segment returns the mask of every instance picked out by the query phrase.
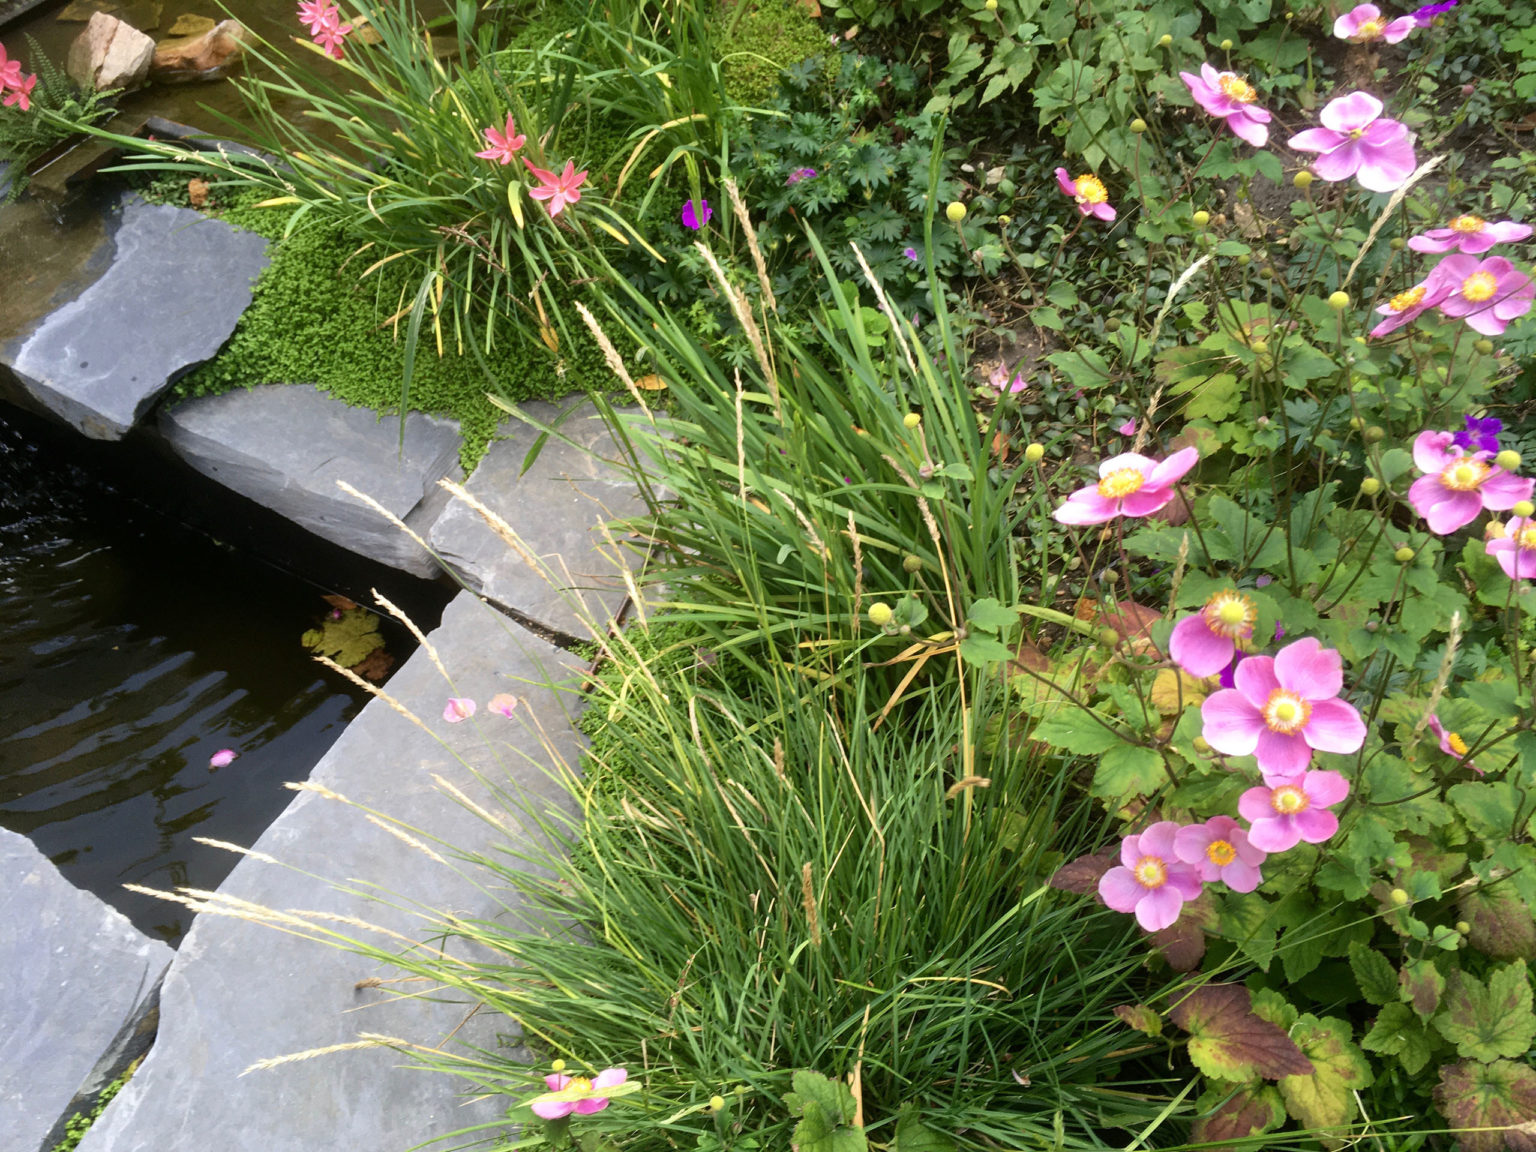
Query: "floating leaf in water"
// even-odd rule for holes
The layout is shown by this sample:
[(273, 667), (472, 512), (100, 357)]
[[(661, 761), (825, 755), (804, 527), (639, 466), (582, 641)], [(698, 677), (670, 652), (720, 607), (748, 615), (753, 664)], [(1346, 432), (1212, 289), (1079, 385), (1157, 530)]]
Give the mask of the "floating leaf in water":
[(386, 643), (378, 628), (378, 620), (374, 615), (359, 607), (343, 608), (333, 602), (332, 612), (319, 628), (306, 631), (300, 641), (308, 648), (331, 659), (344, 667), (351, 668), (362, 663)]

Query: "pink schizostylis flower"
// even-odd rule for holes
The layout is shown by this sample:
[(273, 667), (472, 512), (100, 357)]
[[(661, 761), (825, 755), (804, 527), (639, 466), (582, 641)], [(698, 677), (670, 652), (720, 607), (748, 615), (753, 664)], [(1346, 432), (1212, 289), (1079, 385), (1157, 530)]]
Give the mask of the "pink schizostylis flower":
[(1428, 725), (1435, 734), (1441, 751), (1455, 759), (1464, 761), (1465, 766), (1480, 774), (1484, 773), (1470, 761), (1464, 760), (1469, 750), (1468, 745), (1458, 733), (1446, 730), (1436, 714), (1431, 713), (1428, 719)]
[(513, 115), (508, 113), (503, 131), (498, 131), (494, 126), (483, 129), (483, 134), (490, 146), (482, 151), (475, 153), (476, 157), (494, 161), (503, 166), (510, 164), (515, 157), (515, 153), (526, 143), (526, 135), (517, 133)]
[(217, 751), (209, 758), (209, 766), (210, 770), (226, 767), (233, 763), (239, 754), (234, 750), (226, 748)]
[(338, 61), (344, 58), (343, 44), (347, 35), (353, 30), (353, 25), (347, 24), (322, 26), (320, 30), (312, 34), (313, 41), (322, 48), (325, 55)]
[(331, 0), (303, 0), (298, 6), (298, 16), (301, 22), (306, 25), (312, 35), (318, 35), (324, 28), (340, 26), (340, 12)]
[(1335, 834), (1338, 828), (1338, 818), (1328, 808), (1343, 801), (1348, 794), (1349, 786), (1343, 775), (1332, 771), (1305, 771), (1297, 776), (1273, 785), (1264, 785), (1247, 790), (1239, 797), (1238, 813), (1251, 824), (1247, 839), (1251, 845), (1267, 853), (1286, 852), (1299, 842), (1322, 843)]
[(1376, 312), (1386, 318), (1369, 331), (1369, 336), (1373, 338), (1383, 336), (1411, 323), (1428, 310), (1439, 305), (1452, 292), (1449, 284), (1439, 283), (1433, 284), (1427, 280), (1391, 297), (1387, 302), (1376, 308)]
[(1536, 284), (1505, 258), (1494, 256), (1480, 260), (1474, 255), (1456, 254), (1445, 257), (1431, 272), (1425, 283), (1446, 290), (1438, 306), (1444, 316), (1464, 319), (1471, 329), (1485, 336), (1502, 335), (1510, 321), (1529, 311), (1536, 292)]
[(16, 106), (22, 111), (28, 111), (30, 107), (30, 97), (38, 79), (35, 74), (30, 74), (11, 84), (9, 89), (0, 101), (5, 106)]
[[(1309, 765), (1313, 751), (1349, 753), (1359, 750), (1367, 732), (1358, 710), (1338, 696), (1342, 688), (1342, 658), (1336, 650), (1322, 648), (1318, 640), (1308, 637), (1285, 646), (1273, 657), (1258, 655), (1240, 661), (1234, 672), (1234, 688), (1216, 691), (1202, 703), (1203, 737), (1215, 750), (1230, 756), (1254, 755), (1266, 780), (1287, 780), (1299, 776)], [(1267, 851), (1277, 851), (1259, 843)]]
[(1180, 827), (1175, 836), (1175, 852), (1181, 861), (1196, 868), (1200, 879), (1205, 882), (1221, 881), (1234, 891), (1241, 893), (1252, 892), (1262, 880), (1260, 869), (1267, 854), (1251, 844), (1246, 831), (1231, 816), (1219, 815), (1203, 823)]
[(1536, 519), (1524, 517), (1514, 517), (1500, 526), (1501, 534), (1487, 541), (1485, 547), (1488, 554), (1496, 558), (1509, 579), (1536, 579)]
[(487, 709), (508, 718), (512, 717), (518, 704), (518, 697), (505, 693), (498, 693), (491, 698), (487, 705)]
[(1180, 76), (1201, 108), (1210, 115), (1225, 120), (1229, 128), (1240, 138), (1256, 147), (1263, 147), (1267, 142), (1271, 114), (1256, 104), (1257, 91), (1243, 78), (1229, 71), (1219, 72), (1208, 63), (1202, 63), (1199, 76), (1181, 71)]
[(1052, 514), (1061, 523), (1080, 525), (1103, 523), (1120, 515), (1135, 517), (1146, 517), (1166, 506), (1175, 496), (1174, 486), (1199, 460), (1198, 448), (1189, 447), (1175, 453), (1162, 462), (1136, 453), (1123, 453), (1100, 463), (1098, 483), (1075, 491)]
[(1083, 174), (1073, 180), (1066, 168), (1058, 167), (1055, 172), (1060, 190), (1075, 201), (1078, 211), (1084, 216), (1090, 216), (1110, 223), (1116, 219), (1116, 210), (1107, 203), (1108, 195), (1106, 187), (1099, 178), (1091, 174)]
[(1143, 930), (1154, 932), (1167, 928), (1176, 921), (1185, 902), (1197, 899), (1201, 890), (1201, 881), (1197, 870), (1179, 858), (1176, 851), (1176, 834), (1180, 826), (1172, 821), (1161, 821), (1151, 825), (1140, 834), (1124, 837), (1121, 848), (1121, 865), (1108, 870), (1100, 880), (1098, 890), (1105, 903), (1116, 912), (1134, 913)]
[(1407, 245), (1410, 249), (1423, 253), (1436, 254), (1454, 251), (1470, 254), (1482, 254), (1496, 244), (1522, 241), (1530, 237), (1533, 231), (1532, 226), (1511, 221), (1488, 221), (1475, 215), (1461, 214), (1449, 220), (1446, 227), (1429, 230), (1408, 240)]
[(1137, 423), (1134, 418), (1126, 421), (1118, 426), (1116, 430), (1118, 434), (1128, 437), (1135, 437), (1137, 430)]
[(1330, 101), (1319, 114), (1323, 127), (1306, 130), (1290, 138), (1289, 145), (1294, 150), (1320, 153), (1310, 167), (1320, 179), (1339, 182), (1354, 176), (1363, 187), (1374, 192), (1391, 192), (1400, 187), (1414, 171), (1416, 163), (1409, 129), (1401, 123), (1381, 116), (1384, 108), (1380, 100), (1365, 92), (1355, 92)]
[(1022, 374), (1012, 374), (1009, 369), (1000, 363), (988, 376), (988, 385), (1001, 393), (1016, 394), (1027, 389), (1029, 380)]
[(1384, 18), (1379, 7), (1370, 3), (1362, 3), (1350, 11), (1338, 17), (1333, 26), (1333, 33), (1335, 37), (1357, 43), (1365, 43), (1381, 40), (1389, 44), (1395, 44), (1405, 39), (1418, 25), (1412, 16), (1404, 16), (1389, 21)]
[(1492, 463), (1486, 451), (1464, 452), (1455, 445), (1455, 434), (1442, 431), (1424, 431), (1416, 437), (1413, 446), (1413, 461), (1423, 475), (1409, 487), (1409, 501), (1434, 534), (1447, 535), (1471, 523), (1483, 510), (1506, 511), (1521, 501), (1531, 499), (1536, 480), (1516, 476)]
[(0, 90), (20, 85), (22, 77), (21, 65), (20, 61), (9, 59), (3, 44), (0, 44)]
[(529, 195), (536, 200), (547, 201), (547, 207), (551, 218), (558, 216), (567, 205), (579, 202), (581, 197), (579, 189), (588, 175), (587, 171), (575, 172), (573, 161), (568, 160), (563, 171), (559, 174), (537, 167), (525, 157), (524, 162), (529, 171), (540, 181), (540, 186), (530, 190)]
[(1169, 639), (1169, 655), (1187, 674), (1201, 679), (1218, 674), (1231, 664), (1241, 645), (1252, 638), (1258, 611), (1250, 598), (1234, 590), (1224, 590), (1211, 595), (1199, 611), (1183, 618), (1175, 626)]
[(542, 1096), (534, 1099), (529, 1106), (534, 1114), (544, 1119), (555, 1120), (574, 1114), (592, 1114), (608, 1107), (609, 1097), (602, 1095), (602, 1090), (619, 1086), (627, 1080), (627, 1069), (609, 1067), (590, 1079), (556, 1073), (544, 1076), (546, 1086), (553, 1094), (572, 1088), (587, 1094), (576, 1100), (549, 1100)]
[(449, 723), (459, 723), (473, 716), (476, 711), (476, 704), (474, 700), (469, 698), (449, 698), (443, 712), (443, 719)]
[(713, 211), (708, 201), (702, 198), (698, 200), (689, 199), (684, 205), (680, 214), (681, 221), (685, 227), (697, 231), (703, 228), (712, 217)]

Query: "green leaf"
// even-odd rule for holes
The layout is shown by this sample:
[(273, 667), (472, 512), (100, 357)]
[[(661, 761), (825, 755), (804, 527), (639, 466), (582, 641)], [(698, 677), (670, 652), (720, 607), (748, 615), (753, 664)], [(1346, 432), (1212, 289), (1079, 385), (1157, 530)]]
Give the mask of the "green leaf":
[(1115, 1016), (1128, 1026), (1151, 1037), (1156, 1037), (1162, 1034), (1162, 1019), (1160, 1014), (1145, 1003), (1135, 1005), (1118, 1005), (1113, 1010)]
[(320, 629), (306, 631), (300, 639), (304, 646), (329, 658), (343, 667), (349, 668), (359, 664), (377, 649), (385, 646), (385, 639), (379, 632), (378, 618), (360, 606), (341, 611), (339, 617), (326, 619)]
[(792, 1116), (802, 1116), (809, 1105), (816, 1105), (830, 1122), (835, 1124), (851, 1122), (857, 1109), (850, 1089), (845, 1083), (811, 1070), (797, 1070), (792, 1077), (793, 1091), (783, 1098)]
[(1513, 832), (1513, 817), (1519, 807), (1513, 785), (1504, 781), (1470, 782), (1453, 785), (1447, 792), (1447, 797), (1464, 818), (1469, 829), (1483, 839), (1496, 841), (1510, 837)]
[(1156, 750), (1120, 741), (1104, 752), (1095, 771), (1091, 788), (1092, 794), (1101, 798), (1128, 800), (1132, 797), (1149, 795), (1169, 781), (1162, 758)]
[(1394, 1004), (1398, 1001), (1398, 976), (1391, 963), (1382, 953), (1363, 945), (1351, 944), (1349, 951), (1349, 962), (1364, 999), (1369, 1003), (1380, 1006)]
[(1198, 1069), (1214, 1078), (1243, 1082), (1259, 1077), (1272, 1079), (1312, 1072), (1312, 1064), (1284, 1031), (1253, 1013), (1249, 990), (1241, 985), (1227, 984), (1197, 987), (1170, 1010), (1170, 1020), (1190, 1034), (1187, 1051)]
[(999, 601), (993, 598), (985, 598), (976, 601), (971, 604), (967, 613), (967, 622), (975, 628), (991, 633), (1005, 632), (1018, 624), (1020, 610), (1002, 606)]
[(1012, 660), (1015, 653), (995, 638), (984, 635), (971, 635), (959, 643), (959, 654), (967, 662), (978, 664), (1004, 662)]
[(910, 1105), (903, 1107), (892, 1142), (889, 1147), (889, 1152), (954, 1152), (956, 1145), (950, 1137), (927, 1126), (918, 1119), (914, 1108)]
[(1462, 971), (1452, 972), (1440, 1012), (1433, 1023), (1445, 1038), (1455, 1044), (1459, 1055), (1473, 1060), (1490, 1061), (1501, 1057), (1513, 1059), (1524, 1057), (1536, 1036), (1536, 1015), (1532, 1011), (1532, 993), (1524, 961), (1517, 961), (1493, 970), (1487, 985)]
[(1288, 1076), (1280, 1080), (1278, 1086), (1291, 1115), (1306, 1127), (1327, 1129), (1343, 1127), (1355, 1115), (1354, 1091), (1372, 1085), (1373, 1078), (1367, 1058), (1352, 1042), (1350, 1025), (1342, 1019), (1302, 1014), (1290, 1034), (1314, 1069), (1309, 1075)]
[(1101, 754), (1110, 748), (1124, 743), (1123, 739), (1111, 728), (1093, 719), (1082, 709), (1074, 707), (1042, 720), (1032, 732), (1033, 739), (1079, 755), (1092, 755)]
[(1489, 1063), (1463, 1062), (1440, 1068), (1440, 1082), (1434, 1090), (1434, 1101), (1454, 1130), (1481, 1129), (1485, 1131), (1459, 1131), (1458, 1142), (1462, 1152), (1499, 1152), (1506, 1145), (1514, 1152), (1529, 1152), (1533, 1142), (1527, 1130), (1517, 1144), (1514, 1132), (1503, 1131), (1515, 1126), (1536, 1123), (1536, 1074), (1529, 1066), (1502, 1060)]
[(1399, 999), (1411, 1005), (1418, 1015), (1427, 1020), (1437, 1011), (1446, 986), (1446, 979), (1430, 960), (1422, 958), (1405, 963), (1399, 977)]
[(1394, 1003), (1383, 1006), (1373, 1026), (1360, 1043), (1365, 1050), (1396, 1057), (1410, 1075), (1417, 1074), (1427, 1063), (1433, 1052), (1435, 1040), (1425, 1024), (1407, 1004)]

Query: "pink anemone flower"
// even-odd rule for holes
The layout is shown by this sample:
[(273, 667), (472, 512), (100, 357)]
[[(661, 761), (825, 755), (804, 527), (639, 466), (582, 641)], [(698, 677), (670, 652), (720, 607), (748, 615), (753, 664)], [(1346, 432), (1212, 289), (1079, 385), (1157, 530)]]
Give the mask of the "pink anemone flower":
[(1241, 893), (1253, 892), (1262, 880), (1260, 868), (1268, 854), (1250, 844), (1247, 832), (1231, 816), (1219, 815), (1201, 824), (1180, 827), (1175, 836), (1175, 852), (1181, 861), (1197, 868), (1200, 879), (1206, 882), (1221, 881), (1234, 891)]
[(494, 126), (484, 129), (483, 133), (490, 146), (485, 150), (475, 153), (476, 157), (494, 161), (503, 166), (510, 164), (515, 157), (515, 153), (526, 143), (526, 135), (517, 133), (513, 115), (508, 113), (503, 131), (498, 131)]
[(1055, 171), (1059, 187), (1064, 194), (1075, 199), (1078, 211), (1084, 216), (1091, 216), (1109, 223), (1116, 219), (1116, 210), (1107, 203), (1108, 195), (1106, 187), (1098, 177), (1091, 174), (1082, 174), (1073, 181), (1066, 168), (1058, 167)]
[(1314, 752), (1353, 753), (1363, 745), (1367, 729), (1356, 708), (1338, 697), (1342, 687), (1342, 658), (1337, 650), (1323, 649), (1317, 639), (1308, 637), (1285, 646), (1273, 657), (1258, 655), (1240, 661), (1234, 672), (1234, 688), (1216, 691), (1202, 703), (1203, 737), (1215, 750), (1230, 756), (1255, 755), (1265, 779), (1287, 780), (1304, 773)]
[(546, 201), (550, 217), (555, 218), (568, 205), (581, 200), (580, 187), (587, 177), (587, 171), (575, 172), (573, 161), (568, 160), (564, 170), (559, 174), (537, 167), (525, 157), (523, 162), (533, 176), (540, 181), (540, 186), (529, 191), (532, 199)]
[(1169, 655), (1187, 674), (1201, 679), (1217, 674), (1232, 663), (1240, 645), (1252, 638), (1258, 611), (1249, 597), (1230, 589), (1213, 594), (1199, 611), (1183, 618), (1174, 626), (1169, 643)]
[(1428, 719), (1428, 725), (1437, 737), (1439, 748), (1445, 754), (1465, 763), (1466, 767), (1476, 772), (1483, 774), (1471, 761), (1464, 759), (1469, 751), (1468, 745), (1458, 733), (1446, 730), (1436, 714), (1431, 713)]
[(1240, 138), (1256, 147), (1263, 147), (1267, 142), (1271, 113), (1255, 104), (1257, 91), (1243, 78), (1229, 71), (1219, 72), (1208, 63), (1202, 63), (1199, 76), (1181, 71), (1180, 76), (1195, 100), (1207, 114), (1225, 120), (1229, 128)]
[(1444, 316), (1465, 319), (1468, 327), (1485, 336), (1502, 335), (1510, 321), (1529, 311), (1536, 288), (1530, 277), (1518, 271), (1511, 262), (1502, 257), (1489, 257), (1479, 261), (1474, 255), (1456, 254), (1445, 257), (1431, 272), (1425, 283), (1447, 290), (1438, 306)]
[(1156, 512), (1171, 502), (1175, 494), (1174, 486), (1199, 460), (1198, 448), (1189, 447), (1175, 453), (1162, 462), (1136, 453), (1123, 453), (1100, 463), (1098, 483), (1075, 491), (1052, 514), (1061, 523), (1076, 525), (1103, 523), (1118, 516), (1144, 517)]
[(1451, 292), (1450, 285), (1442, 283), (1433, 285), (1427, 280), (1391, 297), (1386, 303), (1377, 307), (1376, 312), (1387, 317), (1370, 330), (1369, 336), (1374, 338), (1383, 336), (1411, 323), (1428, 310), (1439, 305)]
[(1319, 114), (1323, 127), (1306, 130), (1290, 138), (1289, 145), (1294, 150), (1320, 153), (1310, 167), (1320, 179), (1338, 182), (1354, 176), (1363, 187), (1374, 192), (1391, 192), (1400, 187), (1414, 171), (1416, 165), (1410, 131), (1404, 124), (1382, 116), (1384, 105), (1369, 93), (1355, 92), (1330, 101)]
[(1161, 821), (1151, 825), (1140, 834), (1125, 836), (1121, 846), (1121, 865), (1108, 870), (1099, 881), (1098, 894), (1111, 909), (1124, 913), (1133, 913), (1143, 930), (1154, 932), (1167, 928), (1177, 920), (1184, 903), (1198, 898), (1202, 886), (1198, 871), (1178, 858), (1175, 845), (1179, 825), (1172, 821)]
[(1417, 252), (1435, 254), (1455, 251), (1471, 254), (1481, 254), (1496, 244), (1522, 241), (1532, 236), (1532, 226), (1511, 221), (1488, 221), (1475, 215), (1463, 214), (1449, 220), (1446, 227), (1429, 230), (1408, 240), (1406, 246)]
[(443, 713), (443, 719), (449, 723), (459, 723), (473, 716), (476, 711), (476, 704), (474, 700), (469, 698), (449, 698)]
[(1496, 558), (1509, 579), (1536, 579), (1536, 519), (1516, 516), (1499, 527), (1499, 533), (1485, 544), (1487, 553)]
[(1366, 43), (1380, 40), (1390, 44), (1395, 44), (1407, 38), (1418, 25), (1412, 16), (1405, 16), (1389, 21), (1384, 19), (1378, 6), (1371, 3), (1363, 3), (1337, 18), (1333, 26), (1333, 36), (1355, 43)]
[(1249, 844), (1268, 853), (1285, 852), (1300, 842), (1322, 843), (1335, 834), (1338, 828), (1337, 816), (1326, 809), (1345, 800), (1350, 787), (1344, 777), (1334, 771), (1306, 771), (1297, 776), (1272, 786), (1267, 784), (1246, 790), (1239, 798), (1239, 814), (1250, 823)]
[(545, 1083), (551, 1094), (572, 1090), (583, 1094), (580, 1099), (550, 1100), (543, 1096), (534, 1099), (529, 1106), (535, 1115), (548, 1120), (560, 1119), (573, 1114), (590, 1114), (603, 1110), (608, 1106), (609, 1098), (601, 1093), (602, 1089), (615, 1088), (627, 1080), (627, 1070), (623, 1068), (610, 1068), (604, 1070), (591, 1079), (584, 1077), (572, 1077), (557, 1073), (544, 1076)]
[(1409, 501), (1434, 534), (1447, 535), (1471, 523), (1482, 510), (1507, 511), (1521, 501), (1530, 499), (1536, 480), (1518, 477), (1490, 462), (1489, 453), (1482, 451), (1466, 453), (1455, 446), (1455, 435), (1450, 432), (1424, 431), (1416, 437), (1413, 446), (1413, 461), (1423, 475), (1409, 487)]

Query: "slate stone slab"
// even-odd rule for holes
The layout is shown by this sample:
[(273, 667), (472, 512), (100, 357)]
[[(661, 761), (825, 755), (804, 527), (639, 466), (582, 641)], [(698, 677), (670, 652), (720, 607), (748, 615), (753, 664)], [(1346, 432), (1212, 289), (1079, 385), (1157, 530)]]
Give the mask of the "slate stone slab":
[(120, 440), (159, 395), (184, 372), (215, 355), (250, 301), (252, 282), (267, 263), (265, 239), (187, 209), (151, 204), (131, 197), (124, 199), (111, 267), (76, 298), (50, 313), (34, 329), (0, 349), (0, 357), (35, 400), (88, 437)]
[[(583, 638), (589, 634), (571, 600), (578, 597), (593, 620), (604, 625), (622, 605), (626, 590), (598, 525), (643, 511), (638, 493), (611, 462), (618, 452), (608, 432), (590, 404), (583, 401), (559, 429), (575, 446), (550, 437), (530, 470), (522, 474), (524, 459), (540, 433), (534, 426), (512, 418), (500, 428), (503, 438), (494, 443), (465, 486), (469, 493), (506, 520), (549, 574), (544, 575), (507, 544), (477, 511), (460, 501), (453, 500), (433, 524), (429, 541), (435, 551), (469, 586), (546, 627)], [(548, 403), (529, 403), (521, 408), (540, 423), (551, 424), (563, 409)]]
[(0, 1052), (0, 1146), (8, 1152), (36, 1152), (118, 1034), (143, 1014), (157, 981), (174, 956), (167, 944), (142, 935), (122, 914), (67, 881), (28, 838), (0, 828)]
[(441, 572), (429, 554), (380, 514), (336, 486), (342, 479), (373, 498), (424, 537), (448, 496), (435, 484), (440, 477), (458, 474), (459, 435), (456, 423), (414, 413), (407, 418), (403, 452), (397, 419), (350, 406), (310, 385), (265, 385), (186, 402), (162, 413), (158, 425), (172, 449), (200, 472), (340, 546), (426, 578)]
[[(431, 1137), (504, 1116), (506, 1101), (465, 1102), (466, 1081), (406, 1067), (400, 1054), (377, 1048), (340, 1052), (240, 1075), (254, 1061), (351, 1041), (366, 1031), (429, 1044), (516, 1045), (514, 1022), (489, 1012), (466, 1019), (466, 1005), (391, 998), (388, 988), (355, 988), (359, 980), (396, 974), (352, 954), (246, 921), (202, 912), (179, 950), (162, 990), (160, 1035), (144, 1064), (83, 1140), (78, 1152), (402, 1152)], [(537, 684), (545, 669), (557, 676), (568, 657), (545, 645), (466, 592), (450, 604), (431, 640), (454, 680), (451, 690), (421, 650), (386, 685), (432, 729), (429, 735), (376, 699), (368, 704), (313, 772), (310, 780), (463, 847), (486, 848), (491, 837), (485, 823), (435, 788), (435, 772), (484, 804), (487, 790), (458, 755), (485, 777), (548, 807), (569, 802), (544, 772), (549, 759), (529, 727), (534, 716), (563, 756), (574, 757), (578, 746), (560, 695)], [(305, 790), (254, 846), (297, 868), (470, 916), (516, 919), (468, 881), (374, 825), (356, 808)], [(219, 892), (271, 907), (351, 914), (422, 940), (424, 923), (408, 910), (369, 901), (280, 866), (246, 857)], [(484, 711), (468, 722), (448, 726), (440, 715), (449, 692), (483, 701), (499, 690), (525, 698), (511, 720)], [(517, 1047), (502, 1047), (516, 1058), (528, 1055)]]

